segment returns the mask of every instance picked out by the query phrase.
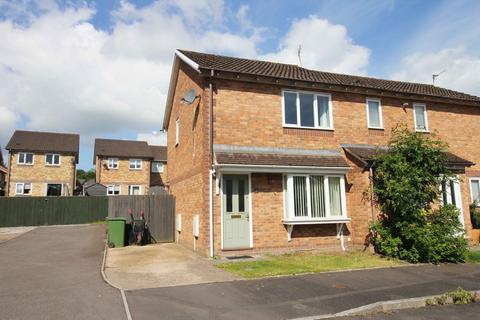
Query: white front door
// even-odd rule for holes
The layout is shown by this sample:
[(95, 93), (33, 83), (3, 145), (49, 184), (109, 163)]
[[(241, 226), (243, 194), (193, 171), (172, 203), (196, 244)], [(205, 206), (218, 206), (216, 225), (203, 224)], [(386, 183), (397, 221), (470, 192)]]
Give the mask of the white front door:
[(441, 200), (442, 204), (451, 204), (457, 207), (459, 211), (459, 219), (465, 229), (465, 225), (463, 213), (462, 201), (460, 185), (458, 177), (454, 177), (456, 178), (447, 179), (442, 182), (441, 189)]

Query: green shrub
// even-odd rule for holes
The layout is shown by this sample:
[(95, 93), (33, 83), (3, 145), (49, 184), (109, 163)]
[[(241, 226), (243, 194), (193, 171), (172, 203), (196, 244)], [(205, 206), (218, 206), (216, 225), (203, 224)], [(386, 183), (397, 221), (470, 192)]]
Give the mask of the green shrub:
[(478, 209), (478, 204), (477, 202), (473, 202), (470, 206), (470, 214), (471, 218), (472, 226), (474, 229), (480, 229), (480, 213)]
[(475, 294), (471, 293), (472, 292), (467, 291), (460, 287), (458, 287), (456, 291), (453, 291), (446, 294), (448, 296), (452, 298), (454, 304), (467, 304), (471, 303), (475, 301)]
[(439, 186), (444, 179), (453, 177), (447, 168), (445, 155), (446, 145), (434, 136), (430, 137), (425, 135), (411, 132), (402, 126), (395, 129), (387, 151), (378, 155), (375, 160), (376, 164), (374, 175), (374, 197), (382, 212), (379, 221), (371, 226), (373, 234), (372, 241), (377, 252), (381, 254), (406, 260), (410, 262), (460, 262), (465, 260), (467, 249), (467, 243), (464, 238), (463, 227), (458, 219), (460, 211), (454, 206), (448, 204), (433, 211), (431, 206), (439, 197)]

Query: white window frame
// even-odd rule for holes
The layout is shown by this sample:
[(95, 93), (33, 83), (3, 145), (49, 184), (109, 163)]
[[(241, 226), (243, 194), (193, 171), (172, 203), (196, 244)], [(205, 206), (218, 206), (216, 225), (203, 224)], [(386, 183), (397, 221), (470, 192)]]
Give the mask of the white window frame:
[(129, 185), (128, 189), (128, 193), (129, 195), (133, 195), (132, 190), (134, 187), (138, 187), (139, 189), (139, 194), (137, 195), (142, 195), (142, 186), (140, 185)]
[(119, 159), (117, 158), (109, 157), (111, 158), (107, 158), (107, 165), (108, 169), (114, 169), (114, 170), (119, 168)]
[(180, 119), (178, 118), (176, 119), (175, 128), (175, 145), (176, 147), (179, 143), (180, 129)]
[[(376, 98), (368, 98), (367, 97), (366, 102), (367, 123), (369, 129), (384, 129), (383, 123), (382, 108), (381, 100)], [(370, 123), (369, 104), (369, 102), (377, 102), (378, 104), (378, 108), (380, 125), (379, 126), (375, 126)]]
[[(142, 170), (142, 159), (135, 158), (131, 158), (130, 160), (129, 158), (129, 169), (132, 170)], [(133, 168), (132, 166), (133, 163)]]
[[(282, 117), (283, 127), (290, 128), (314, 129), (319, 130), (334, 130), (333, 117), (333, 106), (331, 94), (318, 92), (302, 91), (282, 89)], [(307, 94), (311, 94), (315, 97), (313, 98), (314, 118), (314, 127), (301, 126), (300, 111), (300, 93)], [(297, 120), (297, 124), (287, 124), (285, 120), (285, 93), (291, 93), (296, 94), (296, 104)], [(318, 108), (317, 97), (319, 96), (324, 97), (328, 97), (329, 101), (328, 105), (329, 107), (329, 117), (330, 127), (320, 127), (318, 123)]]
[[(107, 185), (107, 196), (117, 196), (117, 194), (115, 194), (115, 187), (118, 187), (118, 195), (122, 194), (121, 193), (121, 185)], [(113, 191), (113, 193), (110, 193), (110, 189), (114, 190)]]
[[(61, 164), (61, 158), (60, 154), (54, 153), (46, 153), (45, 156), (45, 165), (48, 166), (60, 166)], [(53, 163), (49, 164), (47, 161), (47, 156), (48, 156), (51, 155), (52, 157), (52, 161), (56, 158), (54, 157), (58, 157), (58, 163)]]
[[(33, 190), (33, 184), (31, 183), (26, 182), (28, 183), (20, 182), (22, 183), (16, 183), (15, 186), (15, 195), (31, 195)], [(30, 184), (30, 193), (26, 194), (25, 193), (25, 186), (26, 184)], [(22, 189), (22, 193), (18, 193), (18, 186), (21, 185)]]
[[(428, 116), (426, 104), (422, 103), (413, 103), (413, 109), (414, 123), (414, 127), (416, 132), (429, 132)], [(418, 107), (423, 107), (424, 109), (425, 128), (426, 129), (419, 129), (417, 128), (416, 109)]]
[[(34, 153), (28, 152), (19, 152), (18, 155), (17, 160), (17, 164), (20, 165), (34, 165)], [(32, 161), (31, 163), (27, 163), (26, 160), (27, 157), (26, 156), (27, 154), (31, 154), (32, 156)], [(24, 162), (20, 162), (20, 155), (23, 154), (24, 156)]]
[[(345, 179), (344, 175), (333, 174), (313, 173), (298, 174), (294, 173), (292, 174), (285, 174), (286, 179), (286, 183), (284, 187), (285, 206), (284, 215), (284, 222), (327, 222), (332, 221), (332, 223), (342, 220), (348, 220), (346, 202)], [(324, 176), (324, 187), (325, 209), (325, 217), (311, 217), (310, 184), (309, 182), (310, 176)], [(307, 210), (308, 215), (305, 217), (296, 217), (294, 211), (293, 186), (293, 176), (302, 176), (306, 177)], [(332, 177), (340, 178), (340, 197), (342, 214), (333, 216), (331, 214), (330, 209), (329, 178)]]
[[(163, 162), (159, 161), (152, 161), (151, 166), (151, 172), (154, 173), (162, 173), (164, 172), (164, 168), (165, 164)], [(154, 170), (154, 164), (161, 164), (161, 170)]]
[[(471, 200), (472, 204), (474, 202), (474, 198), (472, 184), (473, 181), (477, 181), (479, 184), (479, 188), (480, 186), (480, 177), (470, 177), (469, 180), (469, 186), (470, 190)], [(480, 207), (480, 200), (477, 204), (477, 207)]]

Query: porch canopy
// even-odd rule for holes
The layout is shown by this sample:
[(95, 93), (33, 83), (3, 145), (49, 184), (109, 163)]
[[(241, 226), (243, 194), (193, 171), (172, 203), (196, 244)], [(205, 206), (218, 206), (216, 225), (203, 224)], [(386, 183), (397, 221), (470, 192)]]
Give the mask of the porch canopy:
[(338, 150), (311, 150), (295, 148), (287, 148), (265, 147), (243, 146), (225, 145), (215, 144), (213, 147), (214, 151), (216, 168), (223, 172), (262, 172), (267, 173), (310, 172), (323, 171), (321, 172), (346, 173), (350, 167), (349, 166)]
[[(374, 166), (374, 160), (376, 155), (386, 152), (389, 149), (385, 146), (381, 146), (358, 144), (341, 144), (346, 153), (350, 155), (354, 158), (359, 161), (364, 168), (369, 168)], [(466, 167), (474, 165), (472, 162), (462, 158), (450, 152), (444, 152), (447, 160), (447, 166), (450, 170), (458, 172), (464, 172)]]

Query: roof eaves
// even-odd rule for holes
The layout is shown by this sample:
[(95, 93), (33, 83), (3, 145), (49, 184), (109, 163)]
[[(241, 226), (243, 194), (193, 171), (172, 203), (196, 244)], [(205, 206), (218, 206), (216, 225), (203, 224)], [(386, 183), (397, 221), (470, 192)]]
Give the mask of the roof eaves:
[(176, 50), (174, 54), (174, 60), (170, 77), (169, 87), (168, 91), (164, 115), (162, 129), (168, 129), (168, 125), (174, 97), (175, 89), (178, 77), (179, 64), (179, 60), (184, 62), (198, 72), (200, 72), (200, 68), (198, 64), (178, 50)]

